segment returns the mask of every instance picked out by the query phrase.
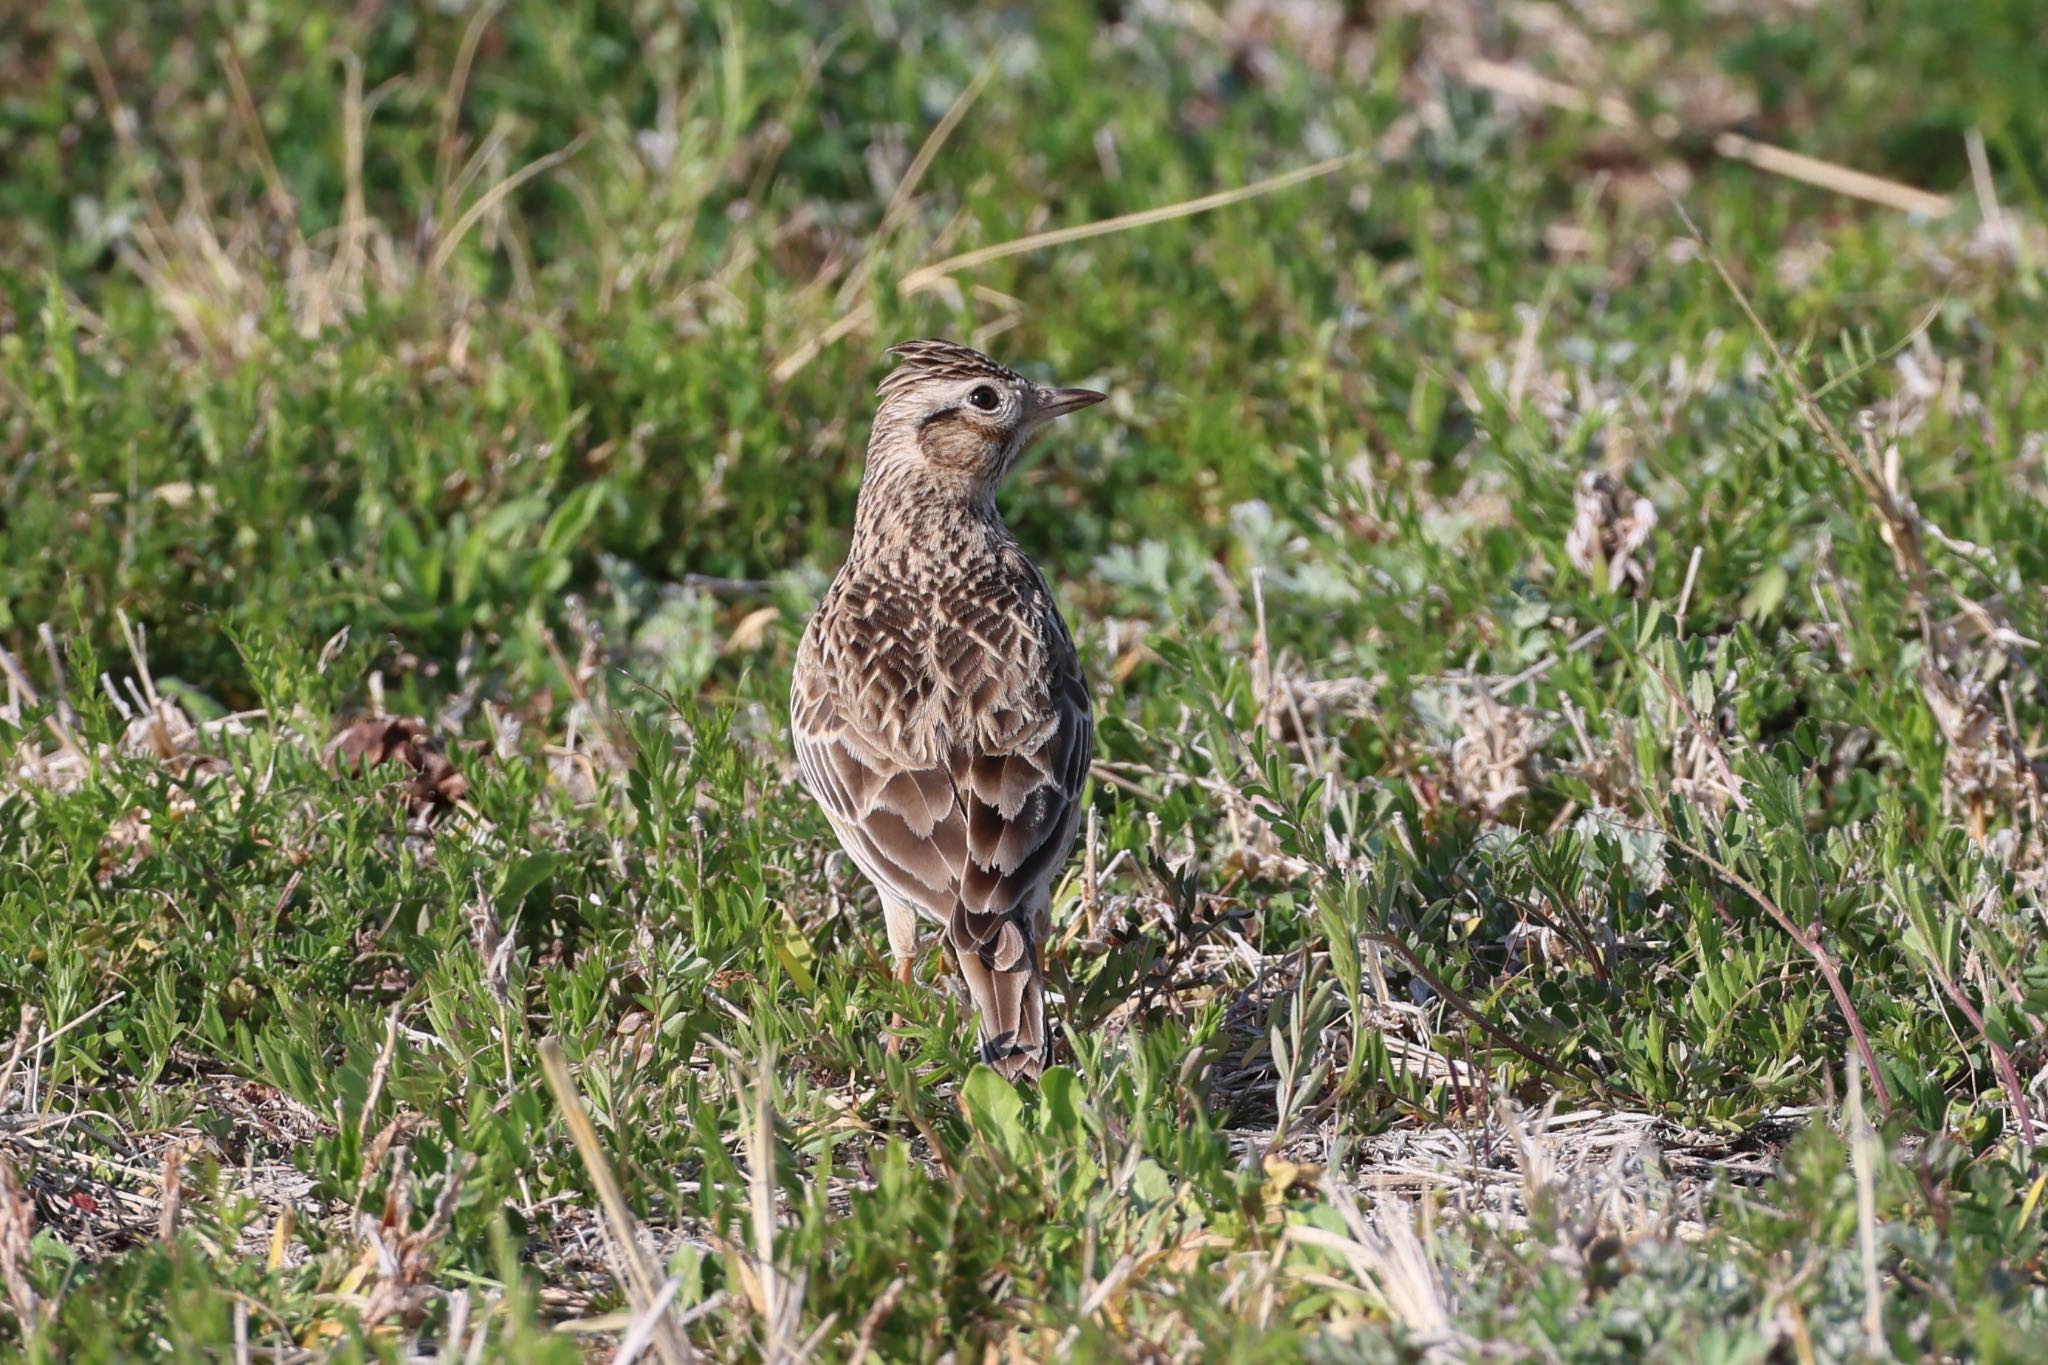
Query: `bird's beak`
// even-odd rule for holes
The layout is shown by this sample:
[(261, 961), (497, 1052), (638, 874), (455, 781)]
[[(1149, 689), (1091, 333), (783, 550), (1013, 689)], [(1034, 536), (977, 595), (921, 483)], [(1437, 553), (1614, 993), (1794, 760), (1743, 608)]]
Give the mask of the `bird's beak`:
[(1106, 394), (1082, 388), (1040, 388), (1035, 389), (1035, 400), (1032, 406), (1033, 425), (1041, 425), (1063, 415), (1104, 401)]

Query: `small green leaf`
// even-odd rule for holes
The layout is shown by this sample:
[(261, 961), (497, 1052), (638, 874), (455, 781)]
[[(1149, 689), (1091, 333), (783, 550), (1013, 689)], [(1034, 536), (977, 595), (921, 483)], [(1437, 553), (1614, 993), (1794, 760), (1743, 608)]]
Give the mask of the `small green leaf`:
[(509, 864), (501, 878), (496, 899), (500, 904), (509, 908), (518, 906), (531, 891), (552, 876), (565, 860), (562, 854), (538, 851)]
[(1782, 567), (1773, 564), (1759, 573), (1741, 603), (1740, 609), (1744, 617), (1753, 621), (1760, 620), (1773, 614), (1784, 600), (1790, 585), (1790, 577)]
[(1131, 1188), (1134, 1196), (1143, 1204), (1149, 1206), (1169, 1202), (1174, 1197), (1174, 1186), (1171, 1176), (1157, 1162), (1147, 1157), (1139, 1163), (1133, 1175)]
[(1081, 1138), (1085, 1133), (1084, 1108), (1078, 1079), (1070, 1067), (1054, 1066), (1044, 1072), (1040, 1080), (1041, 1103), (1040, 1120), (1043, 1131), (1073, 1140)]
[(984, 1139), (1009, 1151), (1015, 1151), (1024, 1139), (1023, 1102), (1014, 1085), (984, 1063), (977, 1063), (961, 1089), (961, 1106), (970, 1123)]

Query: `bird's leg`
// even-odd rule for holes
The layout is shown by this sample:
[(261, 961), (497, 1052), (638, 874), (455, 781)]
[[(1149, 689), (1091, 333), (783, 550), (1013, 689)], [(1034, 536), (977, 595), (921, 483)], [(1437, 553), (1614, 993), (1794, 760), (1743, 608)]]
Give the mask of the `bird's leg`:
[[(906, 986), (910, 983), (918, 947), (918, 915), (913, 907), (885, 898), (883, 906), (886, 930), (894, 962), (892, 977), (897, 983)], [(901, 1050), (901, 1032), (909, 1022), (900, 1012), (892, 1013), (891, 1033), (886, 1045), (887, 1055), (899, 1055)]]
[[(908, 1021), (900, 1012), (893, 1012), (891, 1023), (891, 1033), (884, 1048), (889, 1056), (900, 1055), (902, 1044), (902, 1030), (907, 1027)], [(891, 976), (897, 983), (907, 986), (911, 981), (914, 958), (910, 956), (897, 957)]]

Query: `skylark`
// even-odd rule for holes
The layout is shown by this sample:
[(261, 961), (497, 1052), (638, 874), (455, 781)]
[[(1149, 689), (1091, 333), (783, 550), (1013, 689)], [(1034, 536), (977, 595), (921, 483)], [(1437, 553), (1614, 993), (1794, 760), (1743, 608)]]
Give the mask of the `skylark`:
[(1051, 887), (1073, 843), (1094, 742), (1090, 703), (1073, 641), (1042, 575), (1012, 537), (994, 505), (995, 489), (1032, 440), (1052, 419), (1103, 400), (1096, 391), (1041, 387), (968, 347), (919, 339), (889, 349), (902, 363), (881, 382), (850, 554), (806, 630), (796, 658), (791, 723), (802, 777), (852, 859), (880, 894), (898, 980), (909, 981), (921, 915), (940, 925), (980, 1016), (981, 1057), (1007, 1077), (1036, 1079), (1050, 1052), (1042, 972)]

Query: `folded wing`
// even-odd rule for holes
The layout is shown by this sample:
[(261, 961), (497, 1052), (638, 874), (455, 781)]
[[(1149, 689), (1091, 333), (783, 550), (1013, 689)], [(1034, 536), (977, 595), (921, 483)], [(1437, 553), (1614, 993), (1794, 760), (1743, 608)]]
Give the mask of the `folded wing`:
[(950, 699), (937, 718), (894, 715), (883, 725), (867, 714), (875, 672), (851, 679), (832, 664), (857, 658), (873, 668), (872, 649), (841, 650), (822, 642), (820, 666), (801, 669), (791, 711), (799, 770), (851, 858), (883, 894), (943, 925), (981, 1014), (985, 1056), (1011, 1074), (1036, 1073), (1047, 1044), (1042, 1001), (1042, 940), (1051, 881), (1071, 849), (1094, 740), (1089, 705), (1072, 642), (1046, 596), (1026, 633), (1037, 668), (997, 677), (1009, 651), (973, 647), (989, 640), (982, 630), (951, 631), (939, 652), (952, 666), (899, 693), (912, 708)]
[(1012, 966), (1030, 926), (1007, 924), (1033, 908), (1071, 847), (1092, 746), (1092, 723), (1077, 673), (1054, 690), (1044, 723), (1021, 727), (1009, 747), (977, 752), (980, 746), (952, 745), (941, 762), (920, 764), (877, 745), (848, 723), (831, 679), (813, 673), (794, 699), (791, 718), (800, 773), (856, 865), (884, 893), (944, 924), (957, 952), (977, 954), (999, 968)]

